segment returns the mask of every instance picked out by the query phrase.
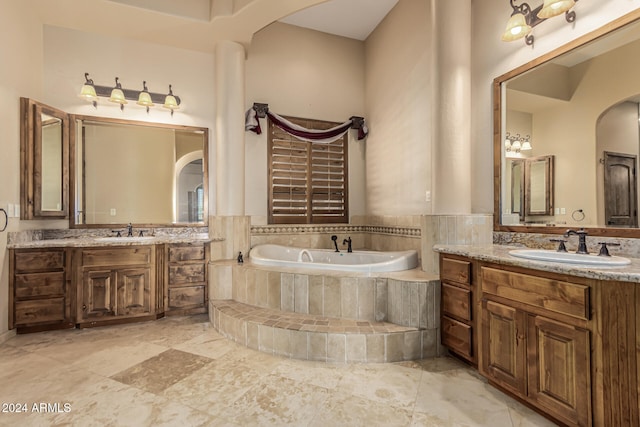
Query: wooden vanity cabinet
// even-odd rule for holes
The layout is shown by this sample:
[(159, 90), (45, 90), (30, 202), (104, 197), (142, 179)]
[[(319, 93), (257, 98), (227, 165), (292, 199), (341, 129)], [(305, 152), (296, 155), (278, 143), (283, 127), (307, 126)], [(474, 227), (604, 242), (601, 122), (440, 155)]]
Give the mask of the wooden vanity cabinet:
[(95, 326), (126, 321), (154, 319), (156, 314), (155, 275), (155, 246), (140, 246), (89, 248), (75, 249), (77, 292), (77, 322), (80, 327)]
[(591, 407), (591, 354), (589, 325), (590, 313), (590, 287), (578, 278), (582, 283), (567, 282), (566, 278), (549, 275), (530, 275), (515, 271), (505, 270), (498, 266), (480, 266), (480, 283), (482, 294), (481, 346), (479, 368), (481, 373), (496, 385), (524, 399), (555, 419), (567, 425), (592, 426)]
[(456, 355), (475, 365), (476, 363), (477, 343), (475, 329), (474, 297), (475, 293), (475, 282), (472, 275), (472, 264), (469, 260), (451, 255), (443, 255), (440, 259), (441, 285), (441, 343)]
[(194, 243), (192, 244), (170, 244), (165, 246), (165, 292), (166, 296), (165, 307), (165, 315), (179, 315), (203, 313), (208, 312), (208, 275), (209, 245), (205, 243)]
[(52, 249), (13, 249), (9, 251), (9, 329), (16, 328), (18, 333), (33, 332), (57, 329), (71, 328), (75, 326), (72, 311), (73, 294), (70, 279), (70, 260), (65, 249), (61, 248)]

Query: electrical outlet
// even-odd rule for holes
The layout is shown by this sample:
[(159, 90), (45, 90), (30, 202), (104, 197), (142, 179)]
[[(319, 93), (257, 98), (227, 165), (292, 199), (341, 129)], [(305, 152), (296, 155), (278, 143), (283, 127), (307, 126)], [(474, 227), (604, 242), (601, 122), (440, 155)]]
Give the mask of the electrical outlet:
[(563, 215), (567, 214), (566, 213), (566, 209), (564, 208), (560, 208), (560, 213)]
[(10, 218), (15, 216), (14, 211), (14, 204), (10, 203), (8, 203), (6, 208), (7, 216), (10, 217)]
[(427, 202), (431, 202), (431, 191), (426, 191), (425, 197), (425, 201)]
[(14, 217), (18, 218), (20, 215), (21, 208), (20, 204), (15, 204), (14, 207)]
[(116, 216), (116, 210), (115, 208), (111, 208), (110, 211), (110, 216)]

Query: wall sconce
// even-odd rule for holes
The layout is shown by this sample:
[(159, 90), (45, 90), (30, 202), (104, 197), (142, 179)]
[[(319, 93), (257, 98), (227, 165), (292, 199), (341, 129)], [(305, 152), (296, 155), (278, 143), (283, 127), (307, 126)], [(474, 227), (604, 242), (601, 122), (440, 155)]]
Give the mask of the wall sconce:
[(524, 37), (526, 45), (533, 45), (534, 41), (534, 37), (531, 33), (533, 28), (547, 19), (565, 13), (565, 18), (568, 23), (573, 23), (576, 18), (575, 11), (570, 10), (578, 0), (544, 0), (544, 3), (532, 10), (528, 3), (523, 3), (517, 7), (514, 3), (514, 0), (510, 0), (510, 4), (512, 8), (512, 13), (505, 30), (501, 37), (503, 41), (513, 41)]
[(92, 79), (89, 78), (89, 73), (85, 73), (85, 81), (81, 89), (79, 96), (91, 103), (96, 109), (98, 97), (106, 97), (108, 101), (120, 104), (120, 109), (123, 110), (127, 100), (135, 101), (137, 105), (145, 107), (148, 114), (150, 108), (158, 104), (162, 104), (164, 108), (170, 109), (172, 117), (174, 110), (180, 108), (181, 99), (172, 93), (172, 85), (169, 85), (169, 94), (164, 94), (149, 92), (146, 81), (143, 81), (143, 89), (139, 91), (123, 88), (117, 76), (115, 79), (115, 86), (107, 86), (95, 85)]
[(520, 137), (520, 134), (516, 134), (516, 136), (511, 136), (509, 132), (507, 132), (505, 142), (505, 152), (509, 152), (520, 153), (521, 151), (525, 151), (532, 150), (532, 146), (530, 140), (530, 136), (528, 135), (525, 137)]

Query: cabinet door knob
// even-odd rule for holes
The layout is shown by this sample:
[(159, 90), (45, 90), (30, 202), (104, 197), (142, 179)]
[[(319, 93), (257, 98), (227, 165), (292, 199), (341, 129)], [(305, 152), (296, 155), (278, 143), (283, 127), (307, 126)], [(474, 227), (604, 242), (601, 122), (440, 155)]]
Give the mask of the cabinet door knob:
[(86, 312), (86, 307), (87, 309), (86, 304), (83, 304), (82, 308), (84, 312), (85, 310)]

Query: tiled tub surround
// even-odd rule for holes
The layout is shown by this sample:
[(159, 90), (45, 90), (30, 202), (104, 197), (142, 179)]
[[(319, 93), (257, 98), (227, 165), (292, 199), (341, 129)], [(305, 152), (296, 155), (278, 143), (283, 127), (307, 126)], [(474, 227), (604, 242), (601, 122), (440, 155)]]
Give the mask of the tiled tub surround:
[[(392, 362), (439, 355), (439, 280), (418, 270), (364, 277), (345, 273), (337, 274), (330, 272), (320, 274), (299, 269), (279, 271), (246, 263), (242, 265), (234, 265), (228, 262), (212, 264), (212, 293), (210, 301), (210, 318), (217, 330), (229, 338), (246, 346), (273, 354), (299, 359), (338, 362)], [(231, 279), (231, 289), (219, 289), (225, 280)]]

